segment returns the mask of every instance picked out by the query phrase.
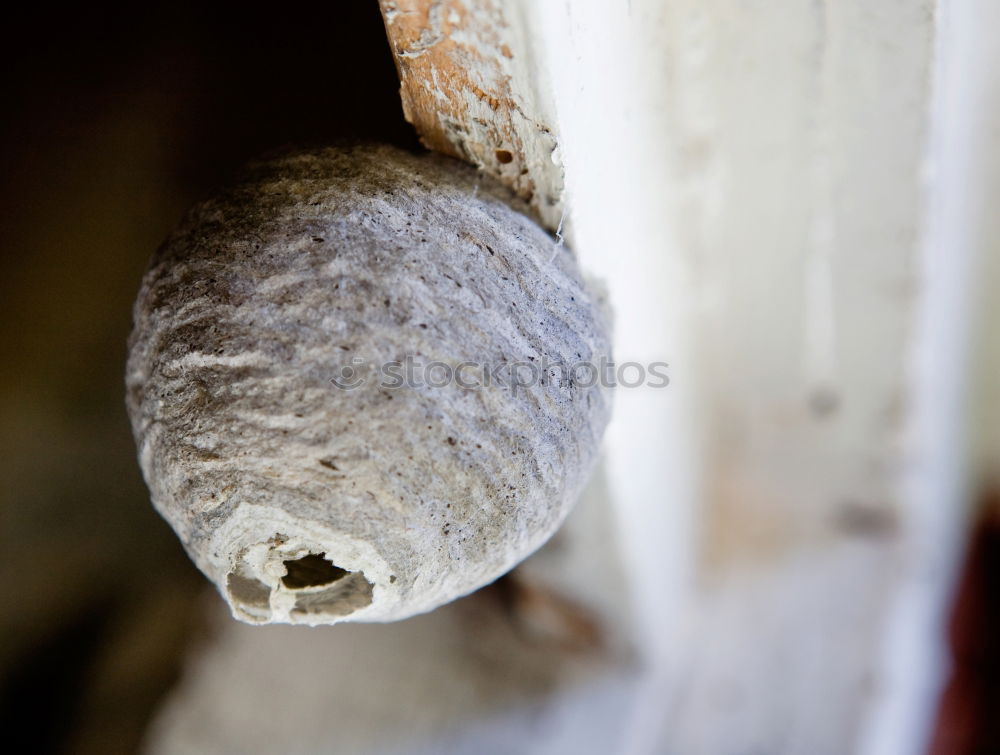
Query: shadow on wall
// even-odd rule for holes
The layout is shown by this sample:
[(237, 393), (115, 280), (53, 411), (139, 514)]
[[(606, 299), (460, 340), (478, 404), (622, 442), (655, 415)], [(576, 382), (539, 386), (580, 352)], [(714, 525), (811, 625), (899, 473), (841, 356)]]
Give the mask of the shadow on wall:
[(277, 146), (362, 137), (416, 148), (416, 138), (400, 112), (397, 80), (376, 2), (351, 2), (258, 11), (245, 4), (224, 8), (182, 3), (131, 6), (121, 11), (29, 7), (3, 49), (7, 112), (1, 125), (3, 216), (0, 266), (0, 403), (3, 546), (0, 562), (7, 598), (0, 606), (2, 711), (9, 744), (36, 752), (134, 752), (153, 706), (177, 676), (179, 655), (195, 628), (203, 583), (165, 523), (152, 511), (138, 469), (123, 404), (123, 367), (132, 300), (149, 256), (187, 206), (225, 181), (248, 157)]

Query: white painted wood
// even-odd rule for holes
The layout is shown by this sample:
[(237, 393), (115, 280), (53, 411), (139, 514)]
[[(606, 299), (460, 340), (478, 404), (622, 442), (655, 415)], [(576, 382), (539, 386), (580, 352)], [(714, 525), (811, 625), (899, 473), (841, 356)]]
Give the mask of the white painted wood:
[[(910, 633), (908, 662), (926, 681), (934, 677), (933, 615), (941, 615), (964, 521), (958, 489), (945, 483), (960, 473), (960, 454), (936, 457), (914, 399), (955, 422), (955, 390), (964, 381), (961, 363), (945, 365), (947, 396), (934, 396), (911, 372), (913, 350), (933, 349), (968, 325), (962, 311), (938, 312), (938, 301), (963, 270), (962, 258), (923, 264), (928, 202), (950, 187), (929, 192), (925, 170), (932, 125), (933, 74), (937, 37), (936, 8), (932, 2), (632, 2), (539, 4), (555, 91), (574, 242), (584, 264), (608, 280), (618, 316), (618, 358), (661, 352), (673, 364), (671, 398), (620, 393), (608, 445), (609, 478), (636, 600), (640, 642), (653, 668), (625, 740), (632, 752), (779, 752), (918, 751), (931, 690), (905, 692), (881, 661), (896, 618), (895, 606), (929, 577), (934, 583)], [(945, 317), (932, 331), (922, 327), (928, 315)], [(915, 487), (908, 465), (923, 465)], [(887, 725), (890, 708), (904, 725)], [(936, 543), (942, 526), (953, 534)], [(947, 281), (934, 280), (943, 264)]]
[(883, 691), (874, 708), (863, 744), (865, 753), (923, 752), (949, 665), (944, 639), (953, 584), (979, 493), (1000, 481), (1000, 340), (995, 334), (1000, 298), (1000, 218), (993, 207), (1000, 188), (1000, 157), (995, 144), (1000, 128), (1000, 52), (992, 32), (1000, 21), (1000, 7), (988, 0), (965, 0), (940, 3), (931, 138), (928, 156), (927, 227), (921, 257), (922, 297), (916, 320), (917, 336), (912, 362), (913, 417), (910, 426), (911, 461), (904, 479), (904, 495), (909, 505), (911, 545), (899, 577), (885, 629), (881, 674)]

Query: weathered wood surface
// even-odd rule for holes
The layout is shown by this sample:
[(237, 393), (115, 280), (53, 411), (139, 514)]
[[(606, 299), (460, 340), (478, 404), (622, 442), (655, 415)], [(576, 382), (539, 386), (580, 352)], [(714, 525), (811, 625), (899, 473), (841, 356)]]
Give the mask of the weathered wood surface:
[(404, 113), (428, 148), (468, 161), (504, 183), (531, 205), (551, 231), (558, 227), (562, 213), (562, 169), (557, 152), (558, 138), (544, 71), (534, 54), (538, 52), (530, 40), (531, 29), (523, 22), (521, 3), (489, 0), (380, 0), (388, 35), (399, 72)]

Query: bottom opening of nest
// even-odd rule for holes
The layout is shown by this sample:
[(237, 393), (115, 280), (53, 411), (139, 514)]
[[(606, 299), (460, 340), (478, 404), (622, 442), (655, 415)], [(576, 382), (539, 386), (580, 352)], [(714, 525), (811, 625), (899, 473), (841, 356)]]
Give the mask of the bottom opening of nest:
[[(299, 619), (306, 623), (322, 623), (325, 616), (333, 622), (370, 605), (373, 598), (373, 585), (361, 571), (352, 572), (338, 566), (326, 557), (326, 553), (312, 553), (299, 558), (282, 561), (287, 573), (281, 578), (281, 586), (297, 596), (287, 619), (294, 622)], [(252, 577), (235, 572), (228, 574), (227, 586), (230, 599), (239, 613), (254, 623), (266, 623), (284, 618), (272, 616), (272, 589), (266, 584)]]
[(330, 584), (347, 576), (350, 572), (335, 565), (329, 560), (325, 558), (325, 553), (309, 554), (299, 559), (282, 561), (286, 569), (286, 574), (282, 579), (282, 583), (290, 589), (302, 589)]

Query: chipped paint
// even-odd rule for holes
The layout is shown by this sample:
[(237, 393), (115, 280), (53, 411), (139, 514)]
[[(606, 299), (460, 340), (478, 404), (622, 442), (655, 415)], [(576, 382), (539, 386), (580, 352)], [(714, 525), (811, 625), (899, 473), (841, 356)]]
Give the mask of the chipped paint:
[(524, 24), (511, 22), (512, 4), (501, 6), (492, 0), (381, 0), (383, 16), (399, 72), (404, 113), (428, 148), (469, 162), (501, 181), (527, 202), (550, 232), (556, 229), (563, 214), (563, 169), (558, 157), (554, 115), (545, 109), (551, 98), (542, 94), (547, 84), (528, 64), (531, 57)]

